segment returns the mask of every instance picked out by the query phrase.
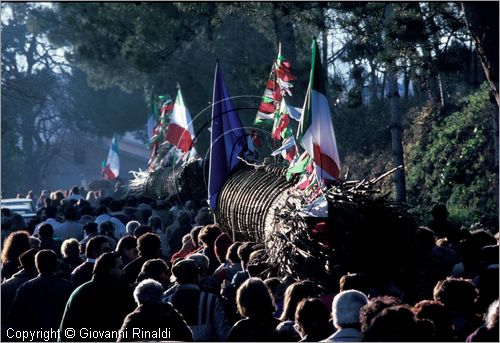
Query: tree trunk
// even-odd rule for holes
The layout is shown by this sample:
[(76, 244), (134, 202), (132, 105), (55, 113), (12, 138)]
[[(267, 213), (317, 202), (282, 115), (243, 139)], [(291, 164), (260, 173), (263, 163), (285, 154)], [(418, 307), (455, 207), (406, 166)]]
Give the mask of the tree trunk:
[(495, 169), (494, 167), (495, 173), (495, 186), (496, 208), (498, 213), (499, 205), (499, 149), (499, 107), (494, 105), (494, 108), (492, 112), (493, 117), (492, 118), (492, 123), (494, 143)]
[(498, 17), (499, 7), (498, 2), (462, 2), (462, 7), (464, 11), (466, 23), (472, 37), (475, 43), (476, 49), (478, 54), (491, 90), (492, 89), (497, 106), (500, 106), (499, 89), (499, 68), (498, 64), (499, 58), (498, 44), (499, 40), (499, 22)]
[(421, 19), (425, 24), (425, 28), (427, 35), (427, 39), (422, 46), (422, 53), (425, 61), (424, 65), (425, 85), (426, 91), (430, 102), (433, 107), (437, 103), (441, 104), (441, 99), (439, 99), (439, 89), (437, 77), (438, 77), (435, 65), (435, 62), (432, 56), (432, 46), (434, 38), (431, 35), (431, 31), (429, 27), (429, 23), (426, 22), (422, 7), (418, 6), (419, 11), (420, 13)]
[(293, 25), (289, 18), (285, 15), (282, 12), (279, 8), (279, 3), (272, 2), (272, 8), (272, 16), (271, 16), (275, 33), (277, 46), (281, 43), (282, 50), (283, 54), (291, 64), (293, 66), (297, 66), (296, 59), (295, 38)]
[(410, 77), (409, 73), (410, 75), (409, 67), (405, 67), (404, 70), (404, 97), (405, 101), (408, 101), (409, 95), (409, 91)]
[(322, 7), (319, 8), (321, 18), (322, 26), (321, 36), (322, 42), (322, 60), (324, 71), (326, 92), (326, 96), (331, 108), (332, 104), (330, 98), (329, 89), (328, 56), (328, 30), (326, 21), (326, 17), (325, 13), (326, 9)]
[(371, 87), (370, 95), (370, 101), (373, 103), (377, 101), (378, 97), (378, 78), (376, 72), (376, 67), (374, 61), (370, 60), (369, 62), (370, 68), (370, 89)]
[(387, 72), (384, 72), (383, 74), (380, 96), (381, 101), (384, 102), (385, 100), (385, 92), (387, 80)]
[[(392, 157), (394, 167), (402, 167), (394, 172), (394, 177), (396, 193), (396, 201), (401, 202), (406, 202), (406, 188), (404, 162), (404, 156), (402, 140), (402, 136), (401, 113), (400, 108), (396, 60), (388, 62), (388, 68), (387, 72), (389, 91), (389, 98), (391, 118), (390, 127), (391, 127)], [(387, 29), (392, 21), (392, 4), (387, 2), (385, 10), (385, 17), (384, 21)], [(392, 41), (385, 35), (385, 44), (386, 48), (391, 48)]]

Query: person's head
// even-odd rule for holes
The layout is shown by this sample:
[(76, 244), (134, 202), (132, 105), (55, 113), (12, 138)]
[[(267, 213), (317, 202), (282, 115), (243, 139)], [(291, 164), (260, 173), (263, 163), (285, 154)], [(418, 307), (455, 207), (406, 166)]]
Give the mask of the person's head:
[(52, 239), (53, 237), (54, 231), (52, 225), (48, 223), (44, 223), (46, 224), (41, 225), (39, 229), (39, 235), (40, 239), (44, 240), (45, 239)]
[(152, 227), (155, 230), (161, 230), (162, 228), (162, 222), (160, 217), (158, 216), (153, 216), (153, 215), (149, 217), (148, 222), (148, 226)]
[(497, 241), (493, 235), (489, 232), (483, 229), (477, 229), (471, 232), (471, 240), (473, 240), (478, 247), (482, 248), (486, 246), (495, 245), (496, 245)]
[(447, 279), (438, 281), (433, 291), (434, 300), (439, 301), (445, 305), (449, 309), (462, 313), (470, 313), (474, 310), (474, 306), (478, 296), (478, 291), (471, 280), (459, 278), (448, 277)]
[(275, 310), (274, 300), (268, 288), (261, 279), (252, 277), (244, 282), (238, 289), (236, 299), (238, 311), (242, 316), (249, 318), (257, 318), (260, 316), (268, 316), (273, 314)]
[(35, 268), (35, 256), (38, 251), (39, 250), (35, 248), (31, 248), (20, 255), (18, 259), (21, 266), (25, 269), (30, 269)]
[(146, 233), (139, 237), (137, 242), (137, 246), (140, 257), (141, 256), (149, 258), (154, 258), (159, 256), (161, 252), (161, 241), (159, 236), (153, 233)]
[(284, 321), (287, 320), (294, 320), (296, 308), (299, 302), (303, 299), (314, 297), (318, 296), (318, 292), (317, 288), (313, 282), (306, 280), (304, 281), (298, 281), (288, 286), (285, 292), (284, 299), (284, 305), (283, 312), (280, 319)]
[(2, 220), (3, 219), (8, 217), (10, 218), (13, 214), (13, 213), (10, 209), (6, 207), (2, 207), (0, 211), (1, 211)]
[(10, 233), (4, 242), (2, 253), (2, 263), (11, 262), (17, 262), (20, 255), (31, 248), (30, 246), (29, 233), (26, 231), (15, 231)]
[(118, 212), (122, 210), (123, 208), (122, 202), (114, 199), (110, 201), (109, 208), (111, 212)]
[(283, 299), (286, 286), (282, 279), (278, 277), (272, 277), (265, 280), (264, 281), (265, 285), (268, 287), (275, 301), (275, 303), (281, 302), (282, 298)]
[(138, 306), (148, 304), (154, 304), (161, 303), (162, 299), (163, 289), (162, 285), (158, 281), (151, 279), (145, 279), (138, 284), (135, 289), (133, 294), (135, 302)]
[(173, 281), (174, 279), (179, 285), (188, 284), (197, 284), (199, 280), (199, 269), (197, 263), (193, 260), (185, 259), (176, 262), (172, 268)]
[(234, 242), (228, 249), (226, 255), (226, 260), (233, 264), (240, 264), (241, 262), (237, 252), (239, 247), (243, 243), (239, 242)]
[(95, 212), (96, 216), (103, 215), (101, 214), (106, 214), (110, 211), (109, 210), (106, 206), (102, 205), (100, 205), (100, 206), (96, 208)]
[(94, 237), (93, 237), (87, 242), (86, 247), (86, 256), (87, 258), (96, 259), (101, 255), (104, 253), (110, 252), (111, 251), (111, 247), (109, 241), (106, 237), (99, 235)]
[(228, 249), (232, 243), (232, 240), (227, 233), (221, 233), (216, 239), (214, 244), (215, 246), (215, 254), (217, 258), (220, 263), (224, 263), (226, 260), (226, 256)]
[(422, 300), (415, 305), (412, 310), (416, 318), (420, 320), (428, 320), (432, 322), (434, 326), (435, 330), (434, 338), (438, 341), (451, 341), (452, 339), (451, 334), (453, 330), (452, 323), (449, 313), (445, 306), (441, 303), (437, 301), (431, 300)]
[(121, 258), (118, 253), (114, 252), (106, 252), (97, 258), (97, 260), (94, 266), (93, 273), (97, 278), (106, 278), (110, 277), (115, 278), (121, 278), (123, 271), (123, 267)]
[(221, 233), (219, 228), (216, 224), (212, 224), (206, 226), (202, 228), (198, 236), (199, 241), (203, 247), (214, 247), (214, 245), (215, 241), (220, 234)]
[(57, 267), (57, 254), (53, 250), (45, 249), (36, 253), (35, 257), (35, 261), (36, 267), (39, 273), (43, 275), (47, 274), (51, 274), (55, 272)]
[(177, 215), (177, 217), (176, 221), (182, 226), (186, 226), (191, 224), (191, 214), (190, 212), (185, 210), (181, 210)]
[(446, 221), (448, 217), (448, 211), (445, 205), (441, 204), (437, 205), (435, 205), (432, 209), (432, 215), (434, 220), (439, 221)]
[(498, 332), (499, 324), (499, 300), (497, 300), (490, 304), (486, 317), (486, 327), (490, 330), (496, 330), (496, 332)]
[(141, 224), (134, 229), (133, 235), (138, 239), (147, 233), (153, 233), (153, 229), (150, 226)]
[(61, 253), (64, 258), (79, 258), (80, 246), (79, 241), (74, 238), (70, 238), (72, 239), (68, 239), (64, 240), (61, 246)]
[(41, 244), (41, 240), (36, 237), (32, 236), (29, 237), (30, 248), (32, 248), (39, 249)]
[(160, 259), (152, 259), (145, 262), (142, 267), (141, 271), (136, 281), (141, 281), (147, 279), (153, 279), (163, 284), (167, 283), (169, 279), (169, 270), (168, 266), (164, 260)]
[(195, 247), (197, 247), (199, 246), (199, 242), (198, 237), (200, 232), (203, 227), (204, 226), (196, 226), (192, 228), (190, 232), (191, 239)]
[(89, 222), (83, 225), (84, 234), (87, 235), (96, 234), (98, 229), (98, 224), (92, 221), (93, 222)]
[(121, 256), (129, 261), (131, 261), (135, 260), (138, 256), (137, 244), (137, 240), (134, 236), (126, 235), (119, 240), (116, 247), (116, 250)]
[(297, 306), (295, 314), (295, 321), (298, 325), (302, 336), (306, 335), (323, 330), (328, 326), (330, 318), (330, 313), (326, 305), (321, 299), (317, 298), (310, 298), (301, 300)]
[(97, 199), (96, 194), (94, 191), (89, 191), (86, 196), (86, 200), (90, 202), (91, 202)]
[(268, 255), (266, 249), (256, 249), (250, 254), (249, 259), (247, 266), (247, 270), (250, 276), (254, 277), (258, 277), (267, 271), (269, 267), (268, 261), (267, 263)]
[(392, 306), (400, 305), (401, 301), (397, 298), (392, 296), (379, 296), (381, 297), (376, 297), (369, 300), (368, 303), (361, 308), (360, 313), (361, 331), (365, 332), (367, 328), (373, 320), (383, 309), (388, 308)]
[(53, 206), (49, 206), (45, 208), (45, 214), (46, 218), (56, 218), (57, 214), (57, 207)]
[(196, 262), (199, 269), (200, 277), (203, 277), (207, 275), (209, 268), (210, 259), (205, 255), (200, 253), (194, 253), (196, 254), (192, 254), (186, 259), (192, 260)]
[(344, 328), (360, 328), (360, 309), (369, 302), (365, 294), (356, 290), (348, 290), (338, 293), (334, 298), (332, 304), (332, 316), (335, 327), (339, 329)]
[(342, 276), (340, 279), (339, 283), (340, 291), (351, 290), (353, 289), (358, 290), (362, 292), (366, 292), (368, 291), (368, 287), (365, 278), (362, 274), (356, 273), (349, 273), (347, 274)]
[[(82, 207), (81, 212), (82, 216), (80, 218), (79, 223), (82, 223), (80, 224), (85, 225), (89, 223), (94, 221), (94, 217), (91, 214), (93, 211), (91, 207), (89, 206), (84, 206), (86, 207)], [(96, 225), (96, 229), (97, 231), (97, 227)]]
[(182, 238), (182, 245), (186, 244), (189, 241), (191, 241), (191, 237), (189, 233), (187, 234), (185, 234)]
[(134, 235), (134, 230), (141, 225), (139, 221), (135, 220), (130, 220), (126, 225), (126, 230), (127, 234), (132, 235)]
[(194, 210), (196, 206), (195, 205), (194, 201), (193, 200), (190, 200), (186, 201), (186, 202), (184, 206), (187, 210)]
[(12, 219), (12, 230), (16, 231), (18, 230), (22, 230), (27, 228), (26, 222), (22, 216), (20, 214), (14, 213), (11, 219)]
[(376, 317), (374, 319), (364, 334), (364, 341), (383, 342), (396, 342), (419, 341), (419, 337), (422, 337), (423, 332), (418, 329), (418, 325), (410, 308), (406, 305), (399, 305), (387, 308), (386, 308)]
[(75, 195), (80, 193), (79, 187), (77, 186), (73, 186), (71, 189), (70, 194), (75, 194)]
[(208, 207), (202, 207), (198, 212), (196, 216), (195, 217), (195, 221), (196, 225), (205, 226), (213, 223), (213, 217)]
[(114, 238), (115, 228), (115, 226), (113, 222), (109, 221), (104, 221), (106, 222), (102, 222), (99, 226), (99, 230), (101, 235), (112, 237)]
[(252, 242), (244, 242), (238, 247), (237, 252), (237, 254), (240, 259), (242, 266), (245, 270), (248, 263), (251, 254), (253, 250), (254, 243)]
[(150, 207), (146, 207), (148, 208), (143, 208), (139, 210), (139, 218), (141, 222), (145, 224), (149, 222), (148, 221), (151, 215), (152, 215), (152, 211)]
[(76, 207), (72, 206), (68, 206), (64, 212), (64, 217), (66, 221), (76, 221), (78, 218), (78, 210)]
[(428, 252), (432, 250), (432, 249), (436, 244), (434, 233), (431, 229), (421, 226), (423, 227), (418, 227), (416, 230), (413, 238), (414, 244), (413, 244), (415, 248), (422, 252)]

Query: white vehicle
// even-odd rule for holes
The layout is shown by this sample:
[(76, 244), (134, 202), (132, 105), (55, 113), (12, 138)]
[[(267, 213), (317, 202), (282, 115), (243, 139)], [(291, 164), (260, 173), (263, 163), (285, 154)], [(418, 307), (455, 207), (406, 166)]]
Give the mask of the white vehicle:
[(1, 208), (8, 208), (13, 212), (21, 215), (23, 218), (28, 220), (36, 216), (35, 205), (31, 199), (22, 199), (13, 198), (9, 199), (1, 199)]

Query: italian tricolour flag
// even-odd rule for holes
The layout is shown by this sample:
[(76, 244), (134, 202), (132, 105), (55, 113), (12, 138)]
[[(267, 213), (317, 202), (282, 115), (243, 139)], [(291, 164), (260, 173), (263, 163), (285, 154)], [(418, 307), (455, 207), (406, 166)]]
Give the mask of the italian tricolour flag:
[(309, 84), (297, 133), (297, 140), (301, 145), (313, 159), (316, 173), (319, 180), (331, 179), (338, 179), (340, 176), (340, 167), (339, 158), (331, 116), (330, 108), (326, 96), (325, 81), (323, 70), (318, 52), (318, 47), (315, 39), (313, 39), (312, 50), (312, 60)]
[(180, 89), (179, 88), (177, 95), (171, 119), (168, 125), (165, 139), (183, 152), (187, 152), (192, 146), (195, 135), (190, 114), (184, 102)]
[(120, 168), (119, 151), (116, 135), (114, 135), (111, 143), (107, 158), (107, 160), (104, 164), (103, 169), (103, 175), (105, 179), (112, 180), (118, 177), (120, 172)]

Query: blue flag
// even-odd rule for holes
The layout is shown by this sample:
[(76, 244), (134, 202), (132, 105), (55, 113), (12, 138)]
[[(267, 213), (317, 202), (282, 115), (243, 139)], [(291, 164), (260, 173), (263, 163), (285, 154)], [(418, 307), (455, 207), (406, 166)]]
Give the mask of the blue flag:
[(243, 155), (247, 148), (246, 135), (239, 117), (234, 107), (224, 81), (219, 62), (217, 61), (215, 72), (214, 87), (212, 109), (210, 162), (208, 196), (210, 205), (212, 209), (216, 210), (217, 198), (220, 191), (232, 172), (241, 161), (237, 157)]

